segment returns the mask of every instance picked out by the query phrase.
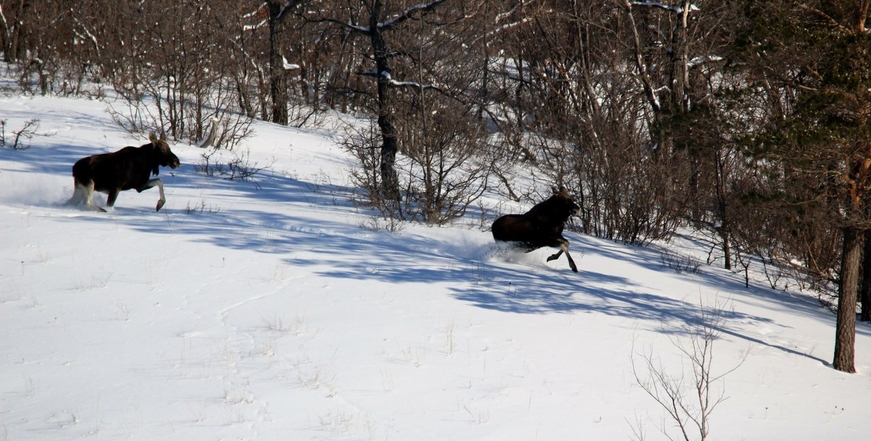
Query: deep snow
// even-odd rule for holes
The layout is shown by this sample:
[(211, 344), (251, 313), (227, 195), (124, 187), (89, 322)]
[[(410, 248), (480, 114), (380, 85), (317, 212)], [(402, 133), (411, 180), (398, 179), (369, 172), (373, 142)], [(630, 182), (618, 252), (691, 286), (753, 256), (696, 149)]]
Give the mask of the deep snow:
[[(71, 164), (80, 157), (148, 142), (117, 129), (99, 100), (9, 96), (0, 98), (0, 119), (7, 121), (7, 133), (38, 117), (41, 133), (27, 150), (0, 149), (0, 440), (66, 440), (78, 438), (152, 440), (627, 440), (640, 428), (647, 440), (664, 439), (659, 428), (673, 429), (661, 408), (639, 387), (631, 369), (648, 355), (663, 372), (692, 381), (686, 359), (674, 344), (690, 342), (688, 329), (700, 321), (700, 305), (724, 310), (712, 361), (715, 375), (741, 365), (713, 385), (727, 397), (710, 415), (711, 440), (866, 440), (871, 429), (871, 328), (861, 323), (857, 331), (857, 375), (844, 374), (831, 369), (835, 317), (810, 294), (770, 288), (758, 273), (750, 290), (743, 287), (743, 276), (703, 264), (698, 274), (676, 272), (660, 258), (663, 248), (704, 260), (708, 250), (699, 239), (636, 248), (568, 232), (580, 273), (571, 273), (564, 259), (545, 263), (551, 249), (522, 254), (499, 249), (474, 217), (442, 229), (406, 223), (396, 235), (373, 227), (376, 218), (349, 202), (348, 157), (334, 140), (338, 129), (303, 130), (256, 123), (256, 134), (238, 149), (250, 151), (250, 162), (270, 166), (251, 183), (206, 176), (194, 170), (203, 151), (183, 143), (172, 146), (184, 165), (176, 170), (162, 169), (168, 203), (156, 214), (157, 190), (121, 193), (113, 212), (97, 213), (63, 206), (72, 193)], [(484, 206), (507, 207), (490, 197)]]

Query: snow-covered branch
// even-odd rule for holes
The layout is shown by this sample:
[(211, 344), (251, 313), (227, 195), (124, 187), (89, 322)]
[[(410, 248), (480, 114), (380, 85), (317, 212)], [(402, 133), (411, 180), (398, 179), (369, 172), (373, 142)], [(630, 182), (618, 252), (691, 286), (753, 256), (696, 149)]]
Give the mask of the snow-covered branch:
[(714, 62), (723, 60), (723, 57), (716, 55), (704, 55), (706, 56), (701, 56), (694, 58), (687, 63), (688, 67), (693, 67), (704, 64), (710, 62)]
[(245, 31), (250, 31), (258, 29), (265, 26), (268, 23), (268, 19), (264, 19), (259, 22), (260, 23), (245, 25), (243, 25), (242, 30)]
[(352, 22), (350, 18), (347, 22), (344, 22), (336, 19), (330, 18), (309, 18), (308, 21), (312, 23), (330, 23), (338, 25), (343, 27), (350, 32), (355, 33), (370, 34), (371, 30), (369, 26), (360, 25)]
[(414, 81), (401, 81), (393, 79), (389, 72), (380, 72), (380, 76), (376, 69), (375, 70), (362, 71), (357, 73), (359, 75), (385, 78), (388, 86), (395, 87), (405, 87), (414, 88), (420, 90), (435, 90), (443, 93), (443, 89), (438, 86), (431, 84), (424, 84)]
[(487, 42), (484, 44), (489, 45), (490, 38), (495, 35), (508, 30), (515, 27), (522, 25), (534, 20), (534, 17), (526, 17), (515, 22), (507, 23), (495, 28), (492, 30), (481, 36), (476, 38), (468, 44), (472, 45), (477, 44), (480, 40), (484, 40)]
[(434, 0), (428, 3), (420, 4), (413, 6), (406, 10), (396, 17), (378, 24), (378, 29), (389, 29), (409, 19), (414, 14), (418, 12), (428, 12), (440, 4), (448, 0)]
[[(468, 44), (474, 45), (483, 39), (488, 46), (491, 38), (495, 35), (513, 28), (527, 23), (536, 19), (534, 15), (521, 15), (521, 17), (517, 20), (498, 25), (488, 32), (476, 38)], [(516, 11), (522, 7), (527, 7), (537, 0), (532, 0), (525, 2), (519, 2), (511, 9), (505, 12), (500, 13), (495, 16), (495, 22), (498, 24), (510, 19)]]
[(0, 5), (0, 25), (2, 25), (2, 31), (6, 34), (8, 35), (8, 25), (4, 13), (3, 15), (2, 5)]
[(522, 7), (529, 7), (531, 3), (535, 3), (535, 0), (524, 2), (518, 2), (514, 7), (507, 11), (497, 14), (495, 17), (496, 24), (497, 23), (501, 22), (511, 16), (515, 12)]
[(393, 79), (389, 79), (388, 85), (392, 87), (407, 87), (417, 89), (421, 91), (426, 90), (434, 90), (439, 92), (443, 92), (441, 88), (435, 85), (431, 84), (423, 84), (418, 82), (412, 81), (398, 81)]
[(295, 70), (300, 69), (300, 65), (292, 63), (289, 63), (287, 59), (283, 56), (282, 57), (283, 68), (286, 70)]
[(337, 23), (341, 24), (350, 30), (366, 34), (368, 34), (371, 32), (371, 28), (368, 26), (359, 25), (351, 22), (350, 18), (347, 23), (343, 23), (336, 20), (327, 20)]
[[(98, 43), (97, 39), (86, 27), (83, 23), (81, 23), (75, 15), (71, 15), (71, 17), (75, 23), (79, 25), (84, 33), (84, 35), (78, 32), (75, 28), (71, 28), (75, 35), (83, 40), (90, 40), (93, 44), (98, 57), (100, 56), (100, 47)], [(0, 11), (0, 17), (2, 17), (2, 11)]]
[[(416, 13), (421, 12), (427, 12), (442, 3), (448, 0), (435, 0), (428, 3), (419, 4), (411, 7), (405, 10), (393, 18), (379, 23), (376, 26), (377, 30), (389, 30), (409, 19)], [(373, 29), (369, 26), (355, 23), (350, 19), (346, 22), (331, 18), (321, 18), (309, 20), (313, 22), (322, 22), (340, 25), (350, 31), (365, 34), (369, 34), (373, 33)]]
[[(682, 14), (684, 10), (682, 5), (672, 6), (666, 5), (662, 3), (651, 1), (632, 1), (628, 2), (633, 6), (652, 7), (662, 9), (678, 14)], [(700, 11), (700, 8), (693, 4), (689, 4), (688, 8), (690, 12), (696, 11)]]
[(306, 0), (287, 0), (281, 8), (274, 18), (276, 21), (280, 21), (288, 11), (289, 11), (305, 1)]
[(252, 11), (244, 14), (240, 17), (244, 20), (255, 20), (259, 18), (261, 20), (255, 24), (246, 24), (242, 26), (242, 31), (252, 31), (263, 27), (268, 24), (268, 13), (267, 3), (264, 3)]
[(259, 15), (260, 15), (266, 4), (265, 3), (261, 5), (258, 8), (251, 12), (244, 14), (243, 14), (242, 18), (245, 19), (255, 18)]
[(426, 90), (430, 89), (435, 90), (441, 90), (440, 88), (434, 85), (430, 84), (422, 84), (417, 82), (409, 81), (399, 81), (391, 79), (388, 84), (389, 85), (395, 87), (409, 87), (414, 88), (420, 90)]

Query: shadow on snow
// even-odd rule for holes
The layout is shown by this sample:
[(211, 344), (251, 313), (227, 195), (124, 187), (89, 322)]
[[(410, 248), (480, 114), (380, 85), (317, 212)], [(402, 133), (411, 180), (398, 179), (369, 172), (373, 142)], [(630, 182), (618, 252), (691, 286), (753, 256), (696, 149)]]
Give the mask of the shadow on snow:
[[(585, 313), (634, 318), (659, 327), (659, 332), (680, 333), (703, 321), (699, 305), (660, 295), (628, 278), (582, 270), (576, 274), (543, 266), (530, 268), (491, 261), (496, 248), (486, 239), (474, 244), (453, 244), (414, 234), (397, 235), (355, 227), (346, 222), (323, 219), (322, 213), (334, 210), (337, 216), (349, 216), (351, 189), (327, 183), (316, 184), (268, 173), (258, 178), (257, 184), (209, 178), (196, 174), (189, 165), (173, 171), (171, 187), (205, 189), (211, 194), (243, 194), (257, 209), (234, 209), (215, 213), (172, 210), (156, 213), (143, 210), (118, 208), (114, 215), (96, 214), (86, 216), (88, 220), (116, 223), (120, 213), (126, 224), (140, 231), (156, 234), (173, 234), (231, 249), (289, 256), (283, 260), (290, 265), (313, 268), (313, 272), (327, 277), (377, 281), (396, 284), (409, 283), (442, 284), (456, 299), (481, 308), (515, 314)], [(705, 284), (782, 307), (823, 320), (833, 321), (830, 314), (811, 301), (759, 289), (746, 290), (733, 274), (708, 271), (702, 275), (678, 275), (690, 281), (704, 277)], [(652, 247), (632, 249), (592, 238), (570, 235), (575, 250), (610, 259), (629, 260), (647, 271), (672, 272), (662, 263), (659, 252)], [(720, 333), (828, 364), (825, 360), (721, 326)], [(76, 147), (39, 165), (54, 172), (67, 171), (74, 158), (81, 157), (83, 148)], [(725, 319), (777, 327), (769, 318), (736, 312), (725, 312)], [(303, 208), (317, 207), (319, 218), (305, 217), (305, 210), (289, 211), (287, 205), (297, 205)], [(415, 255), (415, 261), (428, 261), (428, 266), (410, 265), (408, 255)], [(269, 211), (270, 204), (281, 204), (281, 210)], [(863, 326), (857, 332), (868, 333)]]

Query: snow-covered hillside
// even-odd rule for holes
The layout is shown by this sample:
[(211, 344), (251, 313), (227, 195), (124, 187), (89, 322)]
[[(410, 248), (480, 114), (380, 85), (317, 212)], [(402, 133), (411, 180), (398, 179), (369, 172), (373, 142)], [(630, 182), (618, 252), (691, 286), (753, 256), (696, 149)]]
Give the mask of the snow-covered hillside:
[[(700, 305), (724, 310), (713, 354), (713, 374), (739, 367), (712, 385), (727, 398), (709, 415), (711, 440), (866, 440), (871, 427), (871, 328), (861, 323), (857, 332), (857, 375), (844, 374), (831, 369), (835, 317), (810, 295), (767, 288), (764, 282), (745, 290), (742, 276), (709, 265), (696, 273), (679, 273), (663, 263), (658, 245), (639, 249), (567, 232), (580, 272), (570, 272), (564, 259), (544, 263), (552, 249), (520, 254), (495, 248), (490, 235), (470, 221), (439, 229), (408, 223), (396, 235), (373, 227), (374, 217), (349, 203), (348, 157), (335, 143), (332, 129), (300, 130), (260, 123), (241, 149), (250, 151), (249, 163), (268, 167), (252, 183), (206, 176), (195, 171), (203, 151), (185, 144), (172, 146), (184, 165), (175, 170), (162, 169), (168, 203), (156, 213), (157, 190), (121, 193), (114, 211), (102, 214), (63, 206), (72, 193), (71, 165), (80, 157), (146, 143), (117, 129), (100, 101), (55, 98), (1, 97), (0, 116), (10, 133), (36, 117), (40, 133), (26, 150), (0, 149), (0, 440), (132, 439), (136, 440), (625, 440), (642, 431), (644, 440), (664, 439), (660, 428), (673, 432), (673, 423), (639, 385), (632, 370), (646, 377), (646, 358), (663, 374), (684, 377), (688, 403), (693, 403), (690, 365), (677, 346), (691, 343), (689, 331), (701, 321)], [(706, 248), (686, 240), (677, 252), (704, 257)]]

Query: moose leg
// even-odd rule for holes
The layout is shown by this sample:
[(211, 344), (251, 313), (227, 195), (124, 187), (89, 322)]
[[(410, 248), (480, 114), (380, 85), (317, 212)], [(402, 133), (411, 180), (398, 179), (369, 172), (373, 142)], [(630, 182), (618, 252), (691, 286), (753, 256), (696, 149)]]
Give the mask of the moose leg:
[(93, 201), (93, 196), (95, 189), (95, 185), (93, 181), (86, 185), (84, 184), (76, 183), (73, 197), (70, 201), (71, 204), (77, 204), (81, 203), (86, 207), (93, 210), (106, 211), (100, 207), (96, 206)]
[(577, 268), (573, 259), (567, 249), (566, 248), (565, 253), (569, 263), (569, 265), (573, 272), (578, 272)]
[(74, 192), (72, 196), (65, 205), (73, 206), (83, 204), (85, 200), (86, 187), (76, 182), (74, 185)]
[(136, 188), (137, 192), (141, 192), (151, 188), (157, 186), (159, 190), (159, 199), (156, 206), (156, 211), (159, 211), (164, 205), (166, 200), (165, 197), (163, 183), (160, 178), (154, 178), (146, 182), (146, 184), (140, 187)]
[(570, 268), (575, 272), (577, 272), (577, 269), (575, 263), (568, 250), (569, 244), (568, 240), (562, 239), (559, 244), (559, 248), (560, 248), (558, 252), (550, 256), (545, 260), (551, 261), (556, 259), (560, 257), (563, 253), (565, 253), (569, 263)]
[(112, 208), (113, 208), (116, 200), (119, 193), (119, 189), (112, 189), (108, 191), (107, 202), (107, 207)]

